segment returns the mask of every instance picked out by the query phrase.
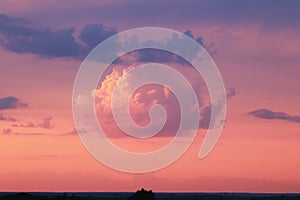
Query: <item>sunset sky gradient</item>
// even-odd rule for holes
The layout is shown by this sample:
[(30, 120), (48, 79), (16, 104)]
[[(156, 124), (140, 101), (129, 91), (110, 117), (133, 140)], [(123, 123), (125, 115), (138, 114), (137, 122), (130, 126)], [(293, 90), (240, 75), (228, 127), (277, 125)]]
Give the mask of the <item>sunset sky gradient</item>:
[[(0, 116), (0, 191), (134, 191), (142, 187), (158, 191), (237, 192), (300, 192), (300, 66), (300, 2), (291, 0), (285, 1), (241, 1), (237, 0), (187, 1), (131, 1), (111, 0), (69, 1), (49, 0), (41, 1), (1, 0), (0, 5)], [(219, 141), (209, 156), (202, 160), (198, 160), (198, 153), (206, 131), (206, 119), (209, 106), (209, 97), (201, 76), (196, 75), (191, 67), (169, 57), (156, 60), (170, 65), (188, 77), (197, 95), (202, 111), (198, 133), (193, 144), (181, 158), (170, 166), (155, 172), (144, 174), (131, 174), (119, 172), (105, 166), (92, 157), (83, 146), (75, 129), (72, 112), (72, 95), (73, 85), (77, 71), (86, 55), (99, 43), (113, 35), (129, 29), (148, 26), (164, 27), (179, 31), (188, 35), (204, 46), (211, 55), (222, 74), (227, 93), (227, 113), (225, 126)], [(112, 123), (109, 96), (117, 80), (125, 74), (128, 69), (149, 61), (148, 54), (132, 53), (115, 62), (94, 92), (97, 98), (95, 106), (99, 120), (104, 126), (113, 142), (128, 150), (141, 152), (153, 150), (168, 142), (178, 125), (178, 103), (172, 93), (166, 88), (157, 86), (140, 88), (133, 96), (130, 107), (134, 120), (141, 125), (148, 124), (147, 111), (153, 103), (160, 103), (166, 107), (171, 117), (160, 135), (146, 141), (136, 141), (119, 135), (117, 127)], [(155, 52), (149, 54), (155, 56)]]

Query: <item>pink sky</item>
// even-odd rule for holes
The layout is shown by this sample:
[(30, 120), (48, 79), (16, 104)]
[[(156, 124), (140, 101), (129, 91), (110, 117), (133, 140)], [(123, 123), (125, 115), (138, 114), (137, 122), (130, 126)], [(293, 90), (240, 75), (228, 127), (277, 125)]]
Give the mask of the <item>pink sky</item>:
[[(186, 5), (176, 1), (166, 10), (166, 5), (156, 0), (152, 3), (109, 1), (103, 3), (74, 1), (72, 5), (58, 1), (49, 1), (49, 5), (31, 1), (0, 1), (0, 56), (1, 60), (0, 77), (0, 191), (134, 191), (142, 187), (158, 191), (174, 191), (263, 192), (300, 192), (300, 103), (300, 67), (300, 28), (294, 21), (300, 17), (291, 1), (273, 5), (273, 9), (268, 9), (268, 3), (254, 2), (238, 3), (232, 0), (236, 7), (224, 6), (223, 2), (212, 3), (192, 1)], [(227, 101), (227, 110), (226, 123), (220, 139), (210, 155), (202, 160), (198, 160), (198, 154), (206, 129), (200, 128), (193, 144), (183, 156), (173, 164), (161, 170), (145, 174), (128, 174), (111, 169), (98, 162), (84, 147), (74, 129), (72, 110), (72, 91), (76, 73), (89, 46), (92, 36), (104, 39), (114, 33), (141, 26), (156, 26), (169, 28), (183, 32), (190, 30), (195, 38), (202, 37), (208, 51), (218, 51), (212, 57), (220, 70), (227, 91), (234, 87), (236, 93)], [(117, 137), (111, 138), (115, 143), (130, 150), (139, 151), (152, 150), (168, 142), (171, 138), (165, 136), (151, 139), (144, 143), (131, 140), (125, 137)], [(173, 109), (174, 97), (165, 97), (162, 88), (143, 88), (139, 101), (157, 101), (165, 104), (173, 115), (179, 114)], [(203, 107), (208, 106), (207, 95), (199, 77), (196, 77), (195, 86), (199, 100), (203, 103)], [(133, 117), (145, 124), (146, 118), (139, 115), (147, 113), (147, 109), (138, 104), (132, 104)], [(174, 67), (193, 79), (193, 72), (173, 63)], [(91, 31), (87, 42), (79, 36), (83, 30)], [(8, 97), (16, 97), (15, 101), (10, 104), (3, 102)], [(90, 23), (103, 24), (103, 30), (97, 26), (86, 28)], [(112, 130), (113, 125), (106, 123), (106, 130)], [(108, 88), (99, 88), (98, 95), (104, 95), (103, 90)], [(83, 42), (86, 48), (75, 51)], [(171, 126), (165, 129), (166, 133), (171, 131)], [(40, 42), (47, 38), (50, 42), (46, 43)], [(256, 8), (253, 4), (261, 4), (260, 8)], [(109, 120), (100, 117), (99, 122)], [(162, 11), (156, 11), (157, 6), (161, 7)], [(111, 80), (107, 80), (107, 84), (112, 84)], [(150, 97), (145, 94), (156, 94)], [(57, 42), (51, 41), (52, 36)]]

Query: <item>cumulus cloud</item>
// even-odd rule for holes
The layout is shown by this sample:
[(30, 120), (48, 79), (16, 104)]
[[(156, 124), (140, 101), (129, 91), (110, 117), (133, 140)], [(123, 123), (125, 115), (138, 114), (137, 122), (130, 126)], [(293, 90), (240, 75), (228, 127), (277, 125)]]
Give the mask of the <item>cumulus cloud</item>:
[[(126, 104), (124, 108), (128, 107), (130, 112), (131, 117), (134, 122), (135, 123), (141, 126), (147, 126), (150, 122), (149, 111), (152, 106), (156, 104), (162, 105), (165, 109), (168, 115), (164, 126), (160, 133), (156, 136), (171, 136), (175, 134), (178, 128), (180, 120), (180, 107), (178, 102), (174, 94), (170, 91), (168, 87), (154, 84), (148, 84), (150, 85), (145, 85), (137, 89), (134, 93), (129, 95), (131, 97), (129, 101), (129, 105)], [(119, 137), (123, 135), (123, 134), (115, 123), (114, 119), (112, 115), (111, 100), (111, 96), (114, 89), (118, 81), (126, 75), (129, 70), (133, 68), (132, 66), (124, 69), (122, 68), (114, 68), (110, 74), (106, 76), (102, 82), (100, 87), (95, 91), (95, 96), (96, 110), (99, 121), (106, 134), (108, 132), (110, 137)], [(122, 82), (122, 89), (124, 86), (124, 90), (121, 92), (127, 92), (127, 87), (130, 88), (137, 79), (143, 79), (143, 74), (138, 77), (131, 77)], [(122, 101), (121, 106), (126, 101), (121, 97), (120, 101)]]
[(9, 97), (0, 98), (0, 110), (10, 109), (23, 108), (28, 107), (28, 104), (23, 102), (19, 99), (17, 97), (11, 96), (7, 96)]
[[(167, 110), (167, 120), (161, 133), (160, 136), (170, 136), (177, 131), (180, 120), (180, 106), (175, 95), (170, 90), (168, 87), (149, 84), (151, 85), (145, 85), (137, 89), (131, 96), (128, 107), (132, 118), (134, 122), (141, 126), (147, 125), (150, 121), (149, 114), (149, 110), (153, 105), (158, 104), (162, 105)], [(101, 124), (114, 136), (114, 132), (120, 132), (113, 119), (111, 107), (111, 95), (118, 81), (122, 78), (124, 78), (127, 72), (135, 67), (131, 66), (125, 69), (121, 68), (114, 68), (110, 74), (108, 74), (102, 82), (100, 87), (95, 90), (95, 103), (97, 115)], [(200, 90), (197, 93), (199, 104), (201, 109), (200, 112), (200, 117), (199, 128), (208, 129), (211, 118), (211, 105), (204, 104), (201, 90), (199, 81), (191, 84), (196, 88)], [(141, 75), (140, 77), (129, 77), (133, 80), (122, 81), (122, 87), (125, 87), (122, 91), (126, 92), (126, 87), (130, 87), (132, 81), (138, 81), (134, 79), (144, 79)], [(227, 97), (229, 99), (237, 94), (236, 88), (229, 88), (227, 92)], [(127, 105), (125, 105), (125, 110)]]
[(123, 77), (124, 77), (127, 72), (128, 71), (134, 67), (131, 66), (129, 67), (124, 69), (120, 69), (114, 68), (112, 71), (112, 73), (106, 76), (104, 81), (101, 83), (101, 87), (100, 88), (95, 90), (95, 96), (98, 103), (98, 105), (97, 103), (98, 109), (100, 109), (102, 113), (106, 113), (107, 114), (111, 112), (111, 96), (116, 85), (119, 80)]
[(300, 123), (300, 116), (295, 115), (291, 115), (287, 113), (283, 112), (276, 112), (266, 109), (259, 109), (252, 111), (248, 113), (248, 114), (257, 118), (272, 120), (276, 120), (275, 119), (279, 120), (283, 120), (287, 121), (296, 122)]

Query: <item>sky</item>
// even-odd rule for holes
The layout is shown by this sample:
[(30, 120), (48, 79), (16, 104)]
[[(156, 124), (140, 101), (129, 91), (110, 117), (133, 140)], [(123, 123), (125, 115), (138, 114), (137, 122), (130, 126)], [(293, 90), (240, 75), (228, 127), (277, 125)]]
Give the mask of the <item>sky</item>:
[[(222, 1), (218, 0), (206, 1), (161, 1), (107, 0), (101, 1), (15, 0), (1, 0), (0, 5), (0, 121), (0, 191), (134, 191), (142, 187), (156, 191), (231, 192), (299, 192), (300, 184), (300, 92), (300, 45), (299, 2), (291, 0), (285, 1), (242, 1), (234, 0)], [(107, 133), (107, 137), (115, 144), (129, 151), (138, 152), (149, 152), (166, 145), (172, 138), (178, 127), (180, 111), (176, 97), (167, 87), (155, 85), (147, 85), (136, 90), (130, 101), (129, 109), (133, 119), (138, 124), (144, 126), (150, 122), (148, 114), (150, 106), (158, 103), (165, 107), (168, 117), (165, 126), (158, 135), (148, 139), (136, 140), (122, 134), (113, 119), (110, 103), (113, 89), (117, 82), (131, 70), (141, 64), (149, 62), (159, 62), (170, 66), (187, 77), (195, 91), (200, 108), (200, 121), (194, 141), (188, 150), (173, 164), (154, 172), (139, 174), (126, 173), (107, 167), (92, 156), (82, 143), (74, 124), (72, 109), (72, 95), (75, 78), (83, 60), (95, 46), (111, 36), (130, 29), (149, 26), (167, 28), (181, 32), (195, 40), (205, 48), (216, 64), (222, 76), (227, 95), (227, 106), (226, 121), (220, 139), (210, 154), (202, 160), (198, 158), (199, 149), (206, 135), (210, 106), (209, 94), (202, 78), (191, 66), (180, 58), (166, 52), (148, 51), (132, 52), (122, 56), (111, 65), (93, 92), (95, 96), (95, 109), (99, 123)], [(144, 77), (136, 77), (137, 81)]]

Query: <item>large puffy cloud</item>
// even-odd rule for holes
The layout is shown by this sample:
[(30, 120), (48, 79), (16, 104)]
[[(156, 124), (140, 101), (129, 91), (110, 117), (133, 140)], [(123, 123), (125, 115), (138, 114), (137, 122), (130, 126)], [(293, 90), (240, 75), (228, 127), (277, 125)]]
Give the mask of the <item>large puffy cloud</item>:
[(295, 115), (291, 115), (287, 113), (283, 112), (277, 112), (266, 109), (258, 109), (253, 111), (248, 113), (248, 114), (253, 116), (257, 118), (272, 120), (282, 120), (296, 122), (300, 123), (300, 116)]
[(123, 77), (124, 77), (127, 72), (128, 71), (134, 67), (131, 66), (129, 67), (124, 69), (120, 69), (114, 68), (110, 74), (106, 76), (104, 81), (101, 84), (100, 88), (95, 91), (95, 95), (97, 98), (97, 103), (98, 109), (101, 109), (102, 114), (104, 113), (109, 114), (111, 111), (111, 96), (116, 85), (118, 81), (119, 80)]
[[(144, 126), (150, 124), (149, 110), (153, 105), (157, 104), (162, 105), (165, 109), (168, 115), (166, 121), (163, 128), (156, 136), (173, 136), (176, 132), (178, 128), (180, 121), (180, 109), (179, 104), (174, 94), (165, 86), (158, 85), (154, 84), (149, 84), (143, 86), (139, 88), (132, 94), (128, 105), (121, 109), (127, 109), (128, 106), (133, 122), (141, 126)], [(119, 137), (123, 135), (123, 134), (120, 130), (116, 124), (112, 114), (111, 101), (111, 97), (114, 89), (118, 81), (125, 76), (128, 71), (134, 67), (132, 66), (126, 68), (114, 68), (110, 74), (108, 74), (102, 82), (100, 87), (95, 91), (96, 103), (96, 109), (100, 124), (102, 125), (105, 132), (111, 137)], [(127, 92), (127, 87), (130, 88), (133, 83), (138, 79), (143, 79), (143, 77), (130, 77), (130, 80), (126, 79), (123, 83), (122, 88), (122, 92)], [(121, 100), (127, 101), (121, 98)]]
[(0, 98), (0, 110), (11, 109), (21, 108), (28, 107), (28, 104), (23, 102), (19, 99), (17, 97), (11, 96), (7, 96), (9, 97)]
[[(164, 86), (160, 86), (153, 84), (145, 85), (139, 88), (132, 94), (128, 105), (121, 106), (123, 110), (128, 106), (133, 121), (139, 125), (144, 126), (150, 122), (149, 113), (149, 109), (156, 104), (162, 105), (166, 109), (167, 115), (167, 120), (162, 130), (157, 136), (173, 136), (176, 132), (181, 119), (180, 106), (176, 96), (172, 93), (170, 89)], [(109, 132), (109, 136), (116, 137), (120, 136), (120, 130), (115, 123), (112, 113), (111, 106), (111, 97), (114, 89), (117, 83), (120, 79), (124, 78), (127, 72), (135, 67), (131, 66), (127, 68), (113, 68), (110, 74), (108, 74), (102, 82), (100, 87), (93, 92), (96, 98), (96, 111), (100, 123), (103, 127), (105, 132)], [(204, 97), (205, 93), (202, 87), (206, 87), (198, 80), (194, 82), (190, 82), (196, 92), (200, 109), (200, 115), (199, 128), (207, 129), (209, 126), (211, 115), (211, 105), (207, 103)], [(133, 80), (122, 81), (122, 92), (126, 92), (126, 88), (130, 86), (137, 79), (143, 79), (143, 77), (129, 77)], [(236, 88), (229, 88), (227, 94), (227, 99), (229, 99), (237, 94)], [(190, 68), (180, 68), (183, 70), (190, 70)], [(191, 72), (188, 73), (192, 76)]]

